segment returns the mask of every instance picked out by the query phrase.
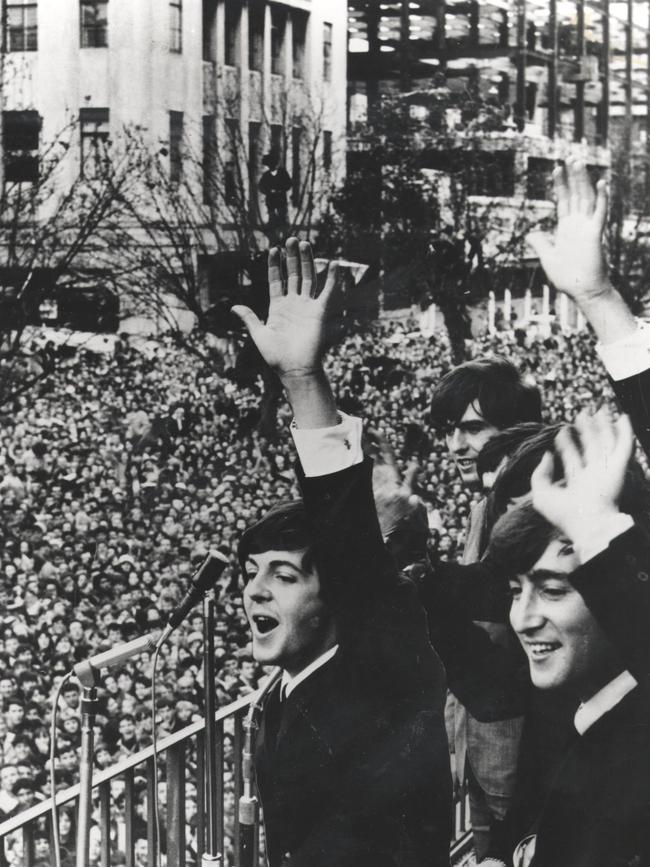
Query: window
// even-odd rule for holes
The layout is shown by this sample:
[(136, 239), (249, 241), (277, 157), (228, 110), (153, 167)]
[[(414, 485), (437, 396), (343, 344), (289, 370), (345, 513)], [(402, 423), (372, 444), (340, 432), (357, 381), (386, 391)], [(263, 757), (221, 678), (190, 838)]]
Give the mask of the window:
[(280, 75), (284, 74), (284, 48), (286, 24), (286, 16), (285, 11), (276, 7), (271, 7), (271, 73)]
[(37, 182), (39, 177), (39, 160), (38, 156), (41, 119), (37, 111), (4, 111), (3, 116), (3, 123), (5, 174), (5, 182)]
[(301, 195), (301, 158), (302, 128), (299, 126), (293, 126), (292, 131), (292, 199), (295, 206), (299, 203)]
[(515, 184), (514, 163), (514, 153), (510, 151), (499, 151), (497, 152), (480, 152), (469, 155), (467, 167), (467, 190), (469, 195), (494, 196), (509, 197), (514, 195)]
[(212, 62), (215, 60), (214, 43), (214, 36), (216, 25), (216, 14), (217, 4), (216, 0), (203, 0), (202, 11), (202, 60)]
[(182, 53), (182, 0), (170, 0), (169, 4), (170, 42), (169, 44), (171, 52), (178, 53)]
[(183, 112), (173, 111), (169, 111), (169, 146), (170, 168), (170, 180), (173, 182), (179, 182), (182, 176), (182, 153), (183, 131)]
[(238, 198), (237, 158), (239, 129), (237, 120), (233, 119), (226, 119), (226, 125), (228, 156), (225, 166), (224, 175), (224, 195), (226, 204), (233, 205), (237, 203)]
[(31, 0), (8, 0), (6, 8), (7, 45), (9, 52), (37, 51), (37, 4)]
[(529, 157), (527, 165), (526, 188), (526, 197), (530, 199), (543, 200), (549, 200), (553, 197), (551, 193), (552, 187), (552, 173), (555, 163), (552, 159)]
[(332, 132), (327, 130), (323, 131), (323, 166), (326, 171), (330, 171), (332, 166)]
[(332, 79), (332, 47), (333, 25), (330, 23), (324, 23), (323, 28), (323, 80), (329, 83)]
[(284, 151), (284, 139), (283, 126), (280, 124), (270, 124), (270, 151), (278, 154), (282, 158)]
[(202, 160), (203, 182), (203, 204), (211, 204), (213, 201), (213, 192), (212, 188), (214, 168), (214, 154), (215, 120), (213, 115), (205, 115), (202, 119), (202, 128), (203, 132), (202, 141), (203, 147)]
[(263, 68), (263, 59), (265, 18), (264, 5), (259, 2), (250, 2), (249, 7), (249, 70), (256, 71), (262, 72)]
[(81, 48), (95, 48), (108, 46), (108, 27), (107, 14), (108, 0), (80, 0)]
[(249, 129), (248, 168), (249, 185), (250, 213), (253, 218), (257, 213), (257, 185), (260, 163), (260, 140), (261, 124), (258, 122), (249, 122)]
[(105, 162), (105, 158), (109, 142), (109, 108), (81, 108), (80, 113), (81, 147), (81, 176), (90, 179), (95, 178), (100, 175)]
[(229, 66), (239, 66), (239, 47), (241, 12), (241, 6), (239, 0), (228, 0), (225, 7), (225, 63)]
[(303, 79), (305, 76), (305, 53), (307, 20), (307, 16), (295, 10), (292, 17), (292, 66), (294, 79)]

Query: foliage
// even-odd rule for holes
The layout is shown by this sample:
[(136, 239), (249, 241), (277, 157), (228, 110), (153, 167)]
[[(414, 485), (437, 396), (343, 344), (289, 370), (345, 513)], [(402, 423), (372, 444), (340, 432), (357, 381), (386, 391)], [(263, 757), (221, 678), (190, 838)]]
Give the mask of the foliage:
[(470, 336), (467, 305), (486, 294), (494, 274), (522, 256), (525, 236), (533, 224), (525, 202), (511, 206), (508, 220), (501, 218), (501, 197), (513, 197), (516, 183), (514, 149), (508, 138), (513, 132), (503, 108), (484, 102), (474, 93), (453, 94), (440, 79), (432, 90), (383, 99), (382, 108), (361, 131), (349, 155), (347, 180), (335, 197), (320, 239), (330, 252), (373, 264), (383, 275), (384, 307), (397, 307), (415, 303), (425, 307), (434, 300), (444, 315), (455, 359), (463, 359), (465, 338)]
[(0, 385), (0, 403), (6, 403), (48, 375), (55, 356), (47, 352), (47, 360), (39, 362), (33, 353), (26, 359), (23, 349), (25, 334), (29, 325), (40, 321), (39, 311), (45, 302), (57, 304), (65, 311), (67, 298), (73, 290), (82, 298), (83, 289), (95, 284), (101, 275), (97, 267), (96, 252), (105, 245), (109, 229), (118, 223), (124, 191), (128, 185), (129, 159), (125, 151), (111, 152), (101, 144), (87, 156), (84, 173), (72, 155), (71, 142), (78, 131), (78, 121), (74, 119), (34, 158), (24, 154), (18, 158), (36, 160), (32, 164), (31, 180), (5, 180), (0, 189), (0, 354), (2, 360), (2, 375)]

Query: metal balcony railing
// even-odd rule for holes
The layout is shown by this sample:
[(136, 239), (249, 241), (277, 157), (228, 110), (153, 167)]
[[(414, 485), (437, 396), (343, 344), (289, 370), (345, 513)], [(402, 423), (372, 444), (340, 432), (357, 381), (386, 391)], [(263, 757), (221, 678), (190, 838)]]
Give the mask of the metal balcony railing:
[[(153, 800), (154, 772), (154, 747), (148, 747), (93, 775), (93, 814), (97, 820), (99, 845), (91, 864), (100, 867), (110, 867), (117, 848), (125, 854), (126, 867), (154, 867), (155, 849), (155, 826)], [(161, 838), (166, 842), (166, 867), (188, 867), (187, 848), (189, 842), (193, 856), (199, 864), (205, 843), (205, 776), (203, 758), (205, 724), (202, 720), (158, 741), (158, 757), (166, 790), (166, 807), (161, 818)], [(244, 738), (244, 720), (250, 703), (260, 693), (254, 693), (218, 710), (216, 714), (217, 774), (218, 787), (217, 804), (222, 806), (218, 817), (218, 850), (224, 854), (224, 867), (240, 865), (238, 804), (242, 791), (242, 757)], [(36, 862), (35, 843), (36, 836), (47, 836), (52, 852), (51, 799), (47, 799), (0, 824), (0, 867), (34, 867)], [(466, 798), (463, 794), (455, 803), (455, 839), (452, 845), (452, 864), (464, 864), (471, 849)], [(146, 780), (146, 818), (142, 816), (146, 828), (147, 854), (136, 853), (136, 807), (138, 800), (137, 775)], [(189, 766), (195, 769), (196, 793), (196, 830), (188, 841), (188, 824), (186, 812), (186, 771)], [(58, 808), (73, 805), (77, 810), (80, 788), (78, 784), (55, 794)], [(111, 810), (112, 788), (118, 783), (124, 803), (116, 815)], [(224, 750), (225, 738), (232, 738), (232, 751)], [(74, 822), (69, 837), (74, 840)], [(48, 865), (55, 863), (52, 853)], [(7, 857), (7, 850), (11, 850), (11, 861)]]

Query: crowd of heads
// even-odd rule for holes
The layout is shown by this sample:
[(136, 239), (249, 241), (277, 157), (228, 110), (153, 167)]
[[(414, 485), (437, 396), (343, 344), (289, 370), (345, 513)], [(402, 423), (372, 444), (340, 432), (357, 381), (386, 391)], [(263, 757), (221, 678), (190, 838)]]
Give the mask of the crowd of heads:
[[(262, 378), (243, 388), (192, 352), (168, 342), (136, 348), (120, 341), (113, 356), (81, 352), (62, 362), (40, 388), (4, 407), (0, 434), (0, 532), (3, 536), (0, 584), (0, 812), (6, 819), (49, 794), (49, 725), (55, 688), (78, 661), (146, 633), (157, 635), (185, 591), (193, 571), (211, 549), (218, 549), (231, 560), (218, 582), (215, 643), (218, 704), (223, 706), (256, 689), (264, 672), (252, 659), (237, 549), (243, 533), (273, 505), (296, 497), (288, 405), (280, 405), (277, 438), (259, 434)], [(414, 490), (425, 504), (427, 525), (438, 557), (459, 558), (470, 508), (481, 495), (466, 486), (486, 437), (474, 418), (455, 418), (453, 408), (471, 406), (480, 395), (466, 395), (458, 382), (446, 397), (449, 406), (431, 405), (431, 392), (452, 366), (448, 345), (440, 335), (425, 338), (411, 322), (379, 323), (348, 336), (328, 363), (340, 407), (357, 413), (392, 446), (400, 473), (417, 460)], [(541, 436), (538, 385), (544, 389), (544, 422), (570, 421), (581, 407), (594, 408), (609, 391), (604, 373), (586, 333), (523, 341), (506, 332), (472, 341), (468, 348), (474, 359), (496, 353), (514, 363), (525, 384), (511, 383), (515, 393), (484, 412), (483, 424), (503, 428), (514, 399), (526, 431)], [(101, 678), (94, 761), (102, 769), (151, 744), (152, 655), (145, 653)], [(159, 736), (181, 729), (203, 714), (203, 621), (198, 608), (163, 647), (156, 682), (155, 722)], [(65, 684), (59, 702), (54, 775), (57, 790), (79, 781), (80, 687), (74, 678)], [(479, 472), (489, 473), (499, 465), (499, 447), (511, 453), (514, 442), (496, 439)], [(445, 425), (450, 418), (468, 425), (465, 445), (456, 448)], [(195, 831), (196, 798), (189, 795), (187, 816)], [(139, 779), (137, 802), (143, 812), (145, 780)], [(123, 791), (113, 795), (117, 809), (123, 806)]]

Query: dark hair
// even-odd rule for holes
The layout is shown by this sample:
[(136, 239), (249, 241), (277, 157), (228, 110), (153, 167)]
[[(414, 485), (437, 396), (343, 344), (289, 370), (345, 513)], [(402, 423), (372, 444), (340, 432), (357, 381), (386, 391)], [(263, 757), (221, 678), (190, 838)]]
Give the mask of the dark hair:
[(516, 506), (500, 517), (492, 530), (486, 554), (486, 558), (494, 568), (506, 576), (521, 574), (528, 572), (540, 558), (552, 540), (559, 537), (559, 531), (534, 509), (531, 501)]
[(271, 550), (288, 551), (297, 551), (306, 549), (307, 553), (303, 561), (303, 567), (309, 569), (313, 563), (311, 554), (315, 536), (314, 529), (301, 499), (278, 504), (269, 510), (263, 518), (244, 532), (238, 547), (238, 557), (241, 570), (245, 572), (245, 564), (249, 556)]
[[(504, 467), (500, 470), (492, 488), (491, 497), (493, 503), (494, 511), (497, 516), (503, 513), (511, 499), (525, 495), (530, 492), (530, 478), (545, 452), (554, 450), (554, 442), (557, 435), (562, 428), (562, 424), (542, 426), (537, 432), (522, 441), (513, 449)], [(554, 474), (556, 478), (561, 478), (561, 463), (556, 456)], [(494, 436), (495, 440), (501, 434)]]
[(522, 422), (541, 422), (541, 396), (537, 387), (524, 384), (516, 367), (505, 358), (495, 356), (467, 362), (453, 369), (443, 377), (433, 393), (430, 408), (430, 422), (441, 433), (452, 423), (458, 422), (469, 405), (477, 403), (483, 418), (490, 424), (501, 430)]
[[(500, 431), (489, 439), (480, 452), (477, 459), (477, 472), (480, 477), (488, 472), (495, 472), (504, 458), (510, 458), (521, 445), (546, 430), (546, 426), (538, 422), (522, 422)], [(555, 430), (560, 428), (556, 425)]]
[[(494, 512), (497, 516), (506, 510), (508, 502), (513, 498), (525, 495), (530, 491), (530, 479), (545, 452), (550, 451), (554, 456), (553, 481), (560, 481), (564, 476), (563, 465), (554, 448), (554, 442), (558, 432), (565, 426), (553, 425), (545, 428), (536, 435), (523, 442), (511, 457), (496, 479), (491, 495)], [(633, 516), (637, 522), (646, 528), (650, 527), (650, 485), (640, 465), (635, 458), (631, 458), (626, 468), (623, 486), (618, 504), (621, 511)], [(571, 425), (566, 425), (577, 448), (582, 452), (582, 446), (575, 428)]]

